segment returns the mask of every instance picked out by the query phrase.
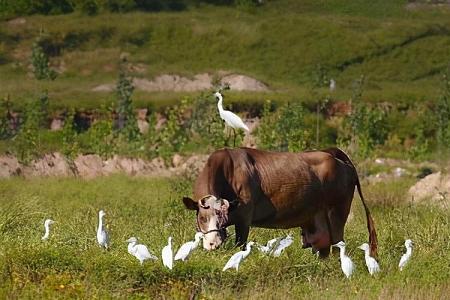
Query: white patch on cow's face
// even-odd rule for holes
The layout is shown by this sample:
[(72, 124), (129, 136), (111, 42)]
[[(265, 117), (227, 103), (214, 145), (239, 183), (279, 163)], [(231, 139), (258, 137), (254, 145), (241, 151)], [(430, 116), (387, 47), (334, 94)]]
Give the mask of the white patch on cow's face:
[[(213, 231), (204, 235), (203, 244), (204, 249), (209, 250), (213, 250), (217, 248), (222, 242), (221, 236), (220, 235), (218, 231)], [(216, 230), (219, 229), (218, 226), (218, 217), (212, 214), (209, 218), (207, 232), (212, 230)]]

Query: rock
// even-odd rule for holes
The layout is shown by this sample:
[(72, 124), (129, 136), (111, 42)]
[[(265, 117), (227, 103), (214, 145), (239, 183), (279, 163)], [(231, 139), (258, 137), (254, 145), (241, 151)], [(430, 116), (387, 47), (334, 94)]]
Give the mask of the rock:
[(255, 79), (248, 76), (237, 74), (233, 74), (223, 77), (219, 82), (223, 85), (228, 84), (231, 90), (242, 91), (267, 91), (269, 90), (267, 86), (263, 83)]
[(14, 176), (21, 175), (22, 173), (22, 168), (18, 161), (16, 157), (9, 155), (5, 155), (7, 156), (0, 156), (0, 178), (8, 178)]
[(53, 118), (50, 127), (51, 132), (52, 131), (57, 131), (62, 130), (62, 129), (64, 125), (64, 120), (63, 120), (59, 118)]
[(404, 177), (408, 173), (405, 169), (398, 167), (394, 169), (393, 172), (394, 177)]
[(92, 91), (97, 92), (109, 92), (114, 91), (116, 87), (115, 86), (114, 84), (102, 84), (97, 86), (93, 88), (92, 87)]
[(449, 205), (450, 195), (450, 175), (443, 175), (440, 171), (427, 176), (420, 180), (408, 190), (408, 197), (414, 202), (420, 202), (425, 200), (430, 199), (432, 204), (433, 203), (444, 207)]
[(177, 168), (178, 167), (180, 166), (183, 160), (183, 157), (181, 155), (177, 154), (175, 154), (172, 159), (172, 163), (173, 167)]
[(79, 155), (74, 161), (74, 163), (78, 172), (78, 175), (83, 178), (92, 178), (103, 175), (103, 162), (100, 156), (95, 154), (92, 154), (88, 155)]
[(10, 26), (14, 27), (26, 24), (26, 19), (22, 17), (18, 17), (20, 18), (15, 18), (8, 21), (7, 24)]
[(381, 158), (377, 158), (376, 160), (375, 158), (375, 163), (378, 164), (384, 164), (385, 162), (385, 160)]
[(73, 176), (74, 173), (66, 159), (61, 153), (55, 152), (56, 153), (46, 154), (41, 158), (32, 161), (30, 165), (24, 168), (24, 175), (27, 177), (34, 176), (51, 177), (55, 176), (64, 177)]
[(150, 80), (143, 78), (137, 78), (133, 79), (133, 85), (139, 90), (152, 92), (155, 91), (185, 91), (190, 92), (204, 90), (212, 88), (212, 76), (205, 74), (196, 74), (192, 80), (188, 78), (177, 75), (164, 74), (156, 77), (152, 80)]
[(142, 109), (138, 109), (137, 112), (137, 119), (140, 120), (147, 120), (148, 109), (146, 108)]
[(148, 132), (149, 128), (149, 123), (145, 120), (138, 119), (137, 122), (137, 123), (140, 133), (145, 134)]

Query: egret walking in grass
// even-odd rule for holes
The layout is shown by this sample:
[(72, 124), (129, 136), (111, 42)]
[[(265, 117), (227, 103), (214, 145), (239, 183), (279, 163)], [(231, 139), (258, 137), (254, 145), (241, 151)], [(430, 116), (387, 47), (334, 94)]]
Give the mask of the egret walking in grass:
[(371, 275), (373, 275), (381, 270), (380, 269), (378, 262), (374, 258), (370, 256), (370, 248), (368, 244), (367, 243), (363, 243), (359, 248), (365, 252), (365, 259), (366, 265), (370, 274)]
[(401, 272), (403, 269), (409, 261), (412, 255), (412, 250), (413, 242), (409, 239), (407, 239), (404, 244), (406, 248), (406, 253), (402, 255), (402, 256), (399, 262), (399, 268)]
[(172, 270), (173, 266), (173, 260), (172, 241), (172, 237), (169, 237), (168, 240), (168, 245), (165, 246), (162, 250), (162, 257), (163, 265)]
[(249, 129), (245, 123), (243, 122), (241, 118), (232, 112), (227, 110), (224, 110), (222, 105), (223, 101), (223, 97), (221, 93), (217, 91), (214, 95), (218, 101), (217, 105), (219, 112), (220, 117), (225, 121), (226, 125), (227, 125), (232, 128), (234, 135), (233, 145), (235, 146), (236, 134), (236, 129), (242, 129), (246, 131), (249, 131)]
[(224, 267), (222, 271), (224, 271), (231, 268), (235, 268), (237, 272), (238, 271), (239, 265), (250, 253), (251, 249), (251, 247), (254, 243), (255, 242), (250, 242), (246, 244), (246, 249), (238, 252), (233, 255), (228, 261)]
[(273, 256), (275, 257), (279, 257), (283, 251), (293, 243), (293, 239), (291, 235), (288, 235), (288, 236), (281, 240), (274, 250), (273, 252)]
[(265, 246), (261, 245), (258, 246), (258, 248), (261, 252), (265, 254), (269, 254), (272, 250), (276, 244), (276, 243), (278, 240), (278, 238), (274, 238), (274, 239), (269, 240)]
[(135, 237), (131, 237), (125, 242), (128, 242), (128, 252), (139, 260), (141, 265), (143, 264), (144, 260), (150, 259), (157, 260), (157, 257), (149, 252), (148, 247), (142, 244), (137, 244), (137, 238)]
[(337, 247), (340, 249), (340, 254), (341, 268), (346, 277), (348, 278), (351, 276), (353, 272), (355, 267), (352, 261), (345, 253), (345, 243), (342, 241), (341, 241), (336, 244), (332, 246)]
[(109, 237), (107, 232), (103, 227), (103, 217), (105, 216), (105, 212), (102, 210), (100, 210), (99, 213), (99, 222), (97, 232), (97, 240), (99, 245), (103, 248), (108, 249), (109, 245)]
[(203, 238), (203, 233), (201, 232), (197, 232), (194, 237), (194, 241), (191, 241), (187, 242), (180, 247), (175, 256), (174, 260), (180, 260), (185, 261), (193, 250), (195, 250), (198, 246), (201, 238)]
[(50, 225), (54, 223), (54, 221), (50, 219), (46, 219), (44, 223), (44, 227), (45, 231), (44, 236), (41, 238), (43, 241), (48, 239), (49, 237), (50, 229)]

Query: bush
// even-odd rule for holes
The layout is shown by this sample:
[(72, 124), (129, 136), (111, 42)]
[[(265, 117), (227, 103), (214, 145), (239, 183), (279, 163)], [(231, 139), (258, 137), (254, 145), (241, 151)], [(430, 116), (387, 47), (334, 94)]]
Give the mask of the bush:
[(28, 163), (39, 154), (41, 149), (40, 140), (40, 128), (44, 126), (47, 121), (48, 105), (49, 103), (47, 93), (44, 93), (37, 101), (33, 101), (27, 104), (24, 115), (25, 119), (18, 134), (15, 138), (16, 146), (16, 155), (21, 162)]
[(44, 51), (40, 43), (39, 39), (33, 43), (32, 50), (31, 62), (33, 66), (33, 72), (36, 79), (40, 80), (47, 79), (54, 80), (56, 77), (56, 72), (49, 67), (49, 60), (48, 56)]
[(448, 148), (448, 145), (450, 145), (450, 66), (449, 66), (446, 73), (444, 74), (442, 79), (443, 85), (441, 94), (437, 102), (436, 107), (436, 113), (435, 111), (437, 129), (436, 133), (436, 137), (439, 148), (441, 151), (442, 147)]
[(272, 114), (271, 110), (272, 106), (270, 101), (267, 101), (264, 106), (261, 123), (257, 131), (258, 145), (263, 149), (282, 151), (287, 151), (296, 152), (301, 151), (309, 147), (311, 143), (310, 141), (311, 133), (306, 128), (304, 123), (305, 113), (303, 105), (300, 103), (288, 103), (283, 105), (274, 112)]

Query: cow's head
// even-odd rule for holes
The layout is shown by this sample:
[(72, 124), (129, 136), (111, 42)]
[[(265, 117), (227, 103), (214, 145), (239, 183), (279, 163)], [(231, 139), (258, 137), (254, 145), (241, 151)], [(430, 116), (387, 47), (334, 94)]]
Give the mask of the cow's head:
[(218, 198), (212, 195), (203, 196), (199, 201), (195, 201), (187, 197), (183, 197), (183, 201), (187, 209), (196, 210), (197, 212), (197, 230), (204, 234), (203, 247), (207, 250), (212, 250), (217, 248), (226, 238), (226, 228), (228, 221), (228, 215), (229, 203), (227, 200)]

